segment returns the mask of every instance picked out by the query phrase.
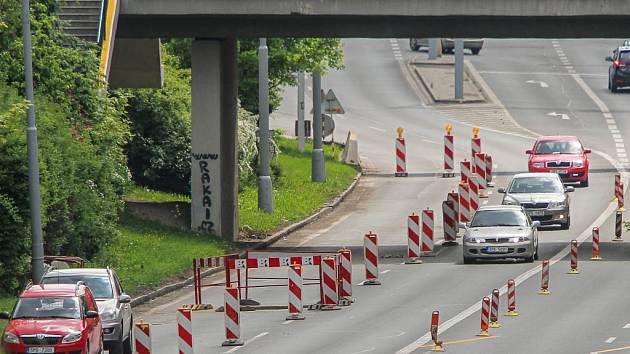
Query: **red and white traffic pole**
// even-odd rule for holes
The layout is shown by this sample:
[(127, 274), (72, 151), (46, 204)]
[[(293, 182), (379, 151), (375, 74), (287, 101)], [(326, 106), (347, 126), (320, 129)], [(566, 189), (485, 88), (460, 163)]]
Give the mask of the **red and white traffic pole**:
[(339, 287), (339, 296), (344, 299), (348, 300), (352, 303), (352, 259), (351, 250), (345, 248), (338, 251), (340, 259), (339, 270), (339, 278), (340, 282)]
[(461, 223), (466, 223), (470, 221), (470, 205), (469, 192), (469, 188), (468, 183), (460, 182), (458, 189), (459, 201), (459, 218)]
[(454, 137), (451, 133), (452, 129), (452, 125), (448, 124), (446, 127), (446, 133), (444, 137), (444, 171), (441, 177), (454, 177)]
[(432, 314), (431, 321), (431, 325), (430, 330), (433, 343), (434, 341), (434, 347), (433, 345), (432, 351), (437, 352), (442, 352), (444, 351), (443, 342), (438, 339), (439, 321), (439, 311), (433, 311)]
[(623, 181), (620, 181), (618, 186), (619, 188), (619, 192), (617, 198), (618, 210), (621, 211), (625, 211), (624, 204), (625, 206), (624, 198), (624, 194), (623, 189), (624, 191), (624, 186)]
[(578, 267), (578, 244), (577, 240), (571, 240), (570, 245), (570, 269), (568, 273), (569, 274), (579, 274)]
[(619, 242), (623, 241), (622, 237), (623, 219), (623, 214), (620, 210), (616, 211), (615, 220), (615, 237), (611, 240), (614, 241)]
[(447, 201), (449, 201), (453, 203), (454, 209), (454, 213), (455, 217), (454, 217), (456, 230), (455, 234), (457, 235), (458, 231), (459, 215), (459, 195), (456, 191), (452, 191), (447, 194)]
[(501, 326), (499, 322), (498, 323), (499, 303), (500, 293), (498, 289), (493, 289), (492, 294), (491, 305), (490, 320), (489, 327), (492, 328), (500, 328)]
[(519, 315), (517, 311), (516, 310), (516, 285), (514, 280), (510, 279), (507, 283), (508, 312), (504, 315), (507, 316), (517, 316)]
[(240, 306), (238, 288), (234, 287), (226, 287), (224, 295), (224, 315), (226, 339), (222, 344), (222, 346), (240, 346), (244, 344), (240, 337)]
[(420, 229), (420, 216), (414, 213), (413, 213), (407, 217), (408, 249), (408, 253), (407, 255), (409, 259), (404, 264), (422, 264), (422, 261), (420, 260), (421, 250), (420, 240), (421, 236)]
[(396, 152), (395, 150), (396, 156), (396, 168), (395, 177), (407, 177), (408, 175), (406, 168), (406, 147), (405, 140), (402, 135), (404, 130), (401, 126), (397, 130), (398, 136), (395, 142)]
[(481, 140), (478, 135), (479, 131), (479, 128), (475, 127), (473, 129), (473, 137), (471, 140), (471, 160), (474, 161), (476, 153), (481, 153)]
[(623, 187), (619, 187), (621, 186), (621, 174), (615, 174), (615, 181), (614, 198), (612, 199), (618, 199), (620, 194), (623, 194)]
[(139, 354), (151, 354), (151, 343), (150, 328), (150, 324), (141, 320), (135, 324), (133, 330), (133, 336), (135, 345), (134, 348), (134, 353)]
[(178, 344), (179, 354), (193, 354), (193, 334), (192, 323), (191, 310), (184, 308), (179, 308), (177, 313), (178, 333)]
[(460, 178), (461, 182), (468, 183), (468, 182), (472, 175), (472, 168), (473, 166), (471, 162), (465, 159), (464, 160), (460, 162)]
[(458, 227), (456, 220), (457, 215), (455, 212), (455, 207), (453, 201), (447, 200), (442, 203), (443, 219), (444, 241), (441, 245), (446, 246), (457, 245), (456, 238)]
[(487, 187), (486, 176), (486, 158), (484, 153), (478, 153), (475, 157), (475, 172), (479, 177), (477, 181), (479, 185), (480, 195), (481, 198), (487, 198), (488, 196), (486, 191)]
[(489, 187), (494, 187), (492, 171), (493, 173), (493, 161), (491, 155), (490, 155), (486, 153), (485, 157), (486, 173), (486, 185)]
[(550, 295), (551, 293), (549, 290), (549, 277), (550, 273), (549, 270), (550, 264), (548, 259), (544, 259), (542, 263), (541, 282), (541, 287), (539, 291), (538, 290), (538, 294), (543, 295)]
[(480, 178), (475, 172), (469, 180), (468, 184), (469, 190), (469, 214), (471, 219), (474, 214), (479, 208), (480, 204), (480, 187), (479, 182)]
[(363, 285), (381, 285), (379, 280), (378, 261), (378, 236), (370, 231), (364, 237), (364, 257), (365, 263), (366, 279), (363, 283)]
[(477, 335), (478, 336), (486, 337), (489, 336), (488, 330), (489, 326), (490, 301), (490, 297), (484, 297), (482, 301), (480, 331)]
[(339, 309), (338, 304), (339, 300), (337, 283), (336, 278), (337, 276), (336, 261), (335, 257), (323, 257), (320, 263), (321, 275), (323, 289), (322, 294), (322, 310), (334, 310)]
[(288, 276), (288, 309), (289, 315), (285, 318), (288, 320), (305, 320), (303, 313), (302, 291), (303, 287), (302, 268), (300, 264), (294, 264), (289, 267)]
[(428, 208), (422, 211), (422, 217), (421, 246), (422, 255), (429, 256), (433, 255), (434, 247), (434, 211)]
[(592, 255), (591, 260), (601, 260), (602, 258), (600, 255), (600, 240), (599, 235), (600, 237), (600, 231), (598, 227), (594, 227), (592, 230)]

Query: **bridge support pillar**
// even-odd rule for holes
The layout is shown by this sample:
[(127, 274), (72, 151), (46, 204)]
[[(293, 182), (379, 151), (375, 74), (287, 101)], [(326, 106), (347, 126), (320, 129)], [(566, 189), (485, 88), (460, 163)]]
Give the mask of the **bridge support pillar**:
[(208, 40), (204, 39), (194, 39), (192, 46), (192, 125), (191, 218), (191, 229), (198, 232), (211, 233), (228, 240), (236, 240), (238, 236), (238, 213), (237, 200), (238, 196), (237, 137), (237, 96), (238, 83), (236, 43), (235, 39)]

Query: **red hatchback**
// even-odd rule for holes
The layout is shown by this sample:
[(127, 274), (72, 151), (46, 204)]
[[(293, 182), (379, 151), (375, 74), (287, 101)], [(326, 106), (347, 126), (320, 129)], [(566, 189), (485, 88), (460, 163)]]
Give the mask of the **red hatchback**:
[(10, 319), (3, 333), (1, 343), (5, 353), (14, 354), (46, 353), (65, 354), (94, 354), (103, 353), (103, 330), (96, 303), (91, 291), (80, 281), (75, 285), (51, 284), (30, 286), (20, 296), (11, 315), (5, 312), (0, 312), (0, 319)]
[(588, 155), (592, 150), (584, 148), (582, 144), (576, 136), (544, 136), (537, 139), (532, 150), (525, 152), (530, 155), (528, 163), (528, 168), (529, 172), (546, 172), (557, 173), (563, 182), (574, 183), (580, 183), (581, 186), (586, 187), (589, 183), (589, 166)]

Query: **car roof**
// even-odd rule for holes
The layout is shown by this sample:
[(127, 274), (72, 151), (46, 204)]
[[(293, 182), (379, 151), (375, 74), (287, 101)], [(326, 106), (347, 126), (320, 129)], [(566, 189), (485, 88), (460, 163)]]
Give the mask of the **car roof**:
[(43, 276), (47, 278), (51, 277), (66, 276), (87, 275), (109, 276), (109, 269), (103, 268), (70, 268), (68, 269), (56, 269), (49, 272)]
[(537, 139), (537, 141), (574, 141), (580, 140), (575, 136), (542, 136)]
[(532, 177), (554, 177), (559, 178), (559, 177), (556, 173), (546, 172), (529, 172), (527, 173), (520, 173), (513, 175), (513, 179), (519, 178)]
[[(619, 48), (618, 46), (618, 50), (619, 52), (622, 51), (630, 51), (630, 46), (620, 46)], [(627, 40), (626, 42), (628, 42)]]
[(33, 285), (29, 287), (22, 293), (21, 297), (27, 297), (31, 298), (52, 296), (51, 297), (59, 296), (63, 297), (68, 296), (76, 296), (76, 284), (42, 284), (38, 285)]
[(497, 205), (487, 206), (487, 205), (479, 208), (477, 211), (483, 211), (508, 210), (521, 211), (523, 210), (521, 206), (519, 205)]

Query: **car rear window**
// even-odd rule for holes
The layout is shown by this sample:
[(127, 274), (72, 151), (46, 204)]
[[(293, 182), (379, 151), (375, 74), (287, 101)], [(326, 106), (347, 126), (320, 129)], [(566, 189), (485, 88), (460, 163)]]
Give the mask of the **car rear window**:
[(113, 290), (108, 276), (82, 275), (58, 275), (53, 274), (46, 276), (42, 280), (44, 284), (75, 284), (79, 281), (83, 281), (90, 289), (96, 299), (109, 299), (113, 298)]
[(81, 313), (77, 297), (25, 297), (18, 299), (12, 319), (18, 319), (22, 318), (26, 319), (37, 318), (56, 318), (81, 319)]

